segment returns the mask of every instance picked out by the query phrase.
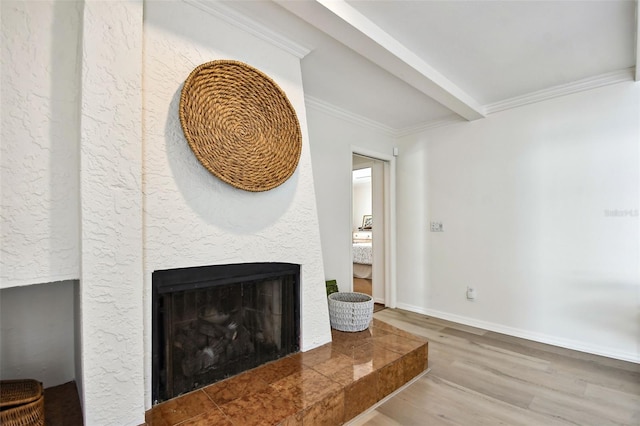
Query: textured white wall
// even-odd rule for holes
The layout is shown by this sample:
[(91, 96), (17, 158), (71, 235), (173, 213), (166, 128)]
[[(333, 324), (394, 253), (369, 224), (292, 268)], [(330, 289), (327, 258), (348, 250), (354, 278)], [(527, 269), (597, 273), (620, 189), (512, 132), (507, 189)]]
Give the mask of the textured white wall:
[(352, 182), (352, 145), (386, 156), (392, 155), (393, 138), (374, 129), (347, 121), (328, 113), (324, 109), (316, 108), (311, 104), (308, 111), (308, 120), (313, 168), (325, 272), (327, 279), (337, 279), (340, 291), (349, 290), (352, 286), (351, 268), (352, 220), (351, 192)]
[(1, 216), (0, 237), (2, 244), (0, 255), (0, 288), (79, 278), (78, 180), (78, 102), (79, 82), (78, 49), (81, 4), (73, 1), (4, 1), (0, 3), (1, 13), (1, 99), (0, 212)]
[[(2, 97), (2, 189), (3, 287), (80, 277), (75, 304), (78, 337), (76, 375), (88, 424), (140, 424), (149, 405), (150, 359), (145, 347), (150, 349), (150, 275), (154, 269), (235, 262), (268, 261), (296, 262), (302, 264), (302, 349), (308, 349), (330, 341), (330, 333), (299, 60), (180, 2), (148, 2), (147, 55), (142, 56), (142, 2), (89, 2), (84, 3), (62, 2), (2, 2)], [(218, 57), (242, 60), (266, 72), (284, 89), (299, 115), (305, 143), (297, 173), (280, 187), (266, 193), (247, 193), (227, 186), (206, 172), (196, 161), (186, 145), (177, 118), (177, 95), (184, 80), (195, 65)], [(145, 80), (145, 168), (142, 172), (142, 61), (148, 70)], [(80, 20), (84, 27), (81, 62), (78, 55)], [(144, 178), (146, 213), (142, 216)], [(146, 246), (146, 264), (142, 264), (143, 242)], [(142, 234), (143, 219), (147, 225), (145, 240)], [(73, 362), (73, 350), (67, 361)]]
[(84, 4), (82, 57), (81, 150), (80, 160), (81, 192), (81, 231), (82, 255), (80, 284), (82, 368), (81, 385), (84, 409), (84, 420), (86, 425), (138, 425), (144, 423), (144, 350), (142, 232), (142, 21), (143, 8), (142, 1), (112, 2), (89, 0)]
[[(584, 92), (495, 114), (484, 120), (437, 129), (405, 140), (399, 163), (401, 186), (414, 178), (417, 183), (403, 189), (404, 193), (398, 200), (399, 223), (413, 221), (420, 230), (427, 227), (428, 220), (443, 221), (444, 233), (427, 233), (417, 252), (428, 253), (428, 263), (405, 261), (399, 249), (398, 306), (538, 340), (640, 362), (638, 308), (640, 304), (639, 236), (640, 152), (640, 85), (629, 82)], [(398, 247), (416, 244), (414, 232), (404, 226), (399, 232)], [(469, 284), (478, 290), (475, 302), (466, 301), (465, 290)], [(410, 151), (423, 158), (421, 162), (406, 156)], [(414, 198), (426, 195), (428, 201), (415, 203)], [(427, 207), (427, 216), (419, 214)], [(415, 277), (424, 279), (418, 285)]]
[[(297, 263), (301, 265), (302, 350), (308, 350), (331, 340), (324, 282), (323, 267), (310, 157), (299, 59), (187, 4), (176, 2), (150, 2), (145, 5), (145, 74), (144, 79), (145, 101), (145, 291), (150, 309), (151, 274), (154, 270), (181, 267), (245, 262), (274, 261)], [(216, 59), (240, 60), (260, 70), (272, 78), (285, 92), (297, 112), (303, 135), (303, 149), (297, 170), (289, 180), (273, 190), (260, 193), (246, 192), (227, 185), (207, 171), (196, 159), (185, 140), (178, 117), (179, 97), (183, 82), (197, 65)], [(146, 315), (146, 344), (151, 347), (151, 310)], [(147, 389), (150, 390), (150, 358), (147, 350)]]
[(31, 378), (41, 381), (45, 387), (56, 386), (75, 379), (74, 351), (74, 281), (65, 281), (40, 285), (9, 288), (0, 290), (0, 378), (5, 379), (14, 379)]

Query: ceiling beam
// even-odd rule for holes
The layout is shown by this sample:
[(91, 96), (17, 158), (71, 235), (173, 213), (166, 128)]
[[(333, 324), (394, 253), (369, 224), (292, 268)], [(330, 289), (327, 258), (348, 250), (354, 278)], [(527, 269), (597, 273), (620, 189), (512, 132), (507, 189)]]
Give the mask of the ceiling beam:
[(468, 120), (475, 120), (485, 116), (484, 108), (478, 102), (414, 53), (346, 2), (341, 0), (290, 1), (274, 0), (281, 6), (347, 46), (361, 55)]

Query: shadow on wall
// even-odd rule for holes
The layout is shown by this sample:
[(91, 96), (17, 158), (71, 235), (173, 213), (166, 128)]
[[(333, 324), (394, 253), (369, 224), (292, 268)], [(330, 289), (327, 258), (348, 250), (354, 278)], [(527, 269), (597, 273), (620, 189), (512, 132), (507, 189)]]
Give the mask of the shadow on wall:
[(24, 379), (31, 378), (42, 382), (45, 387), (56, 386), (75, 379), (75, 331), (74, 292), (77, 281), (61, 281), (42, 284), (0, 289), (0, 335), (0, 378), (5, 379)]
[[(568, 321), (574, 321), (581, 325), (588, 324), (590, 330), (602, 336), (607, 336), (610, 345), (614, 342), (636, 342), (640, 346), (640, 305), (638, 305), (640, 294), (640, 284), (636, 282), (579, 281), (572, 284), (572, 299), (564, 302), (562, 310), (557, 316), (566, 316)], [(636, 357), (640, 357), (640, 352), (636, 352)]]
[(178, 110), (182, 84), (174, 95), (170, 105), (164, 134), (169, 165), (174, 179), (186, 204), (206, 222), (224, 229), (243, 234), (252, 234), (268, 227), (280, 219), (292, 203), (298, 183), (298, 175), (297, 171), (283, 184), (269, 191), (261, 192), (251, 192), (238, 189), (220, 180), (201, 165), (191, 150), (185, 137), (179, 119)]
[[(54, 2), (53, 7), (53, 26), (51, 34), (50, 86), (49, 101), (50, 114), (49, 129), (49, 183), (50, 210), (49, 237), (50, 268), (59, 267), (60, 259), (70, 259), (65, 267), (69, 272), (67, 276), (78, 276), (79, 255), (77, 245), (79, 237), (79, 215), (80, 208), (78, 195), (80, 178), (79, 157), (80, 126), (79, 122), (80, 82), (80, 69), (81, 61), (77, 58), (81, 17), (83, 5), (79, 2)], [(51, 271), (53, 276), (66, 276), (57, 271)], [(43, 202), (36, 196), (36, 202)]]

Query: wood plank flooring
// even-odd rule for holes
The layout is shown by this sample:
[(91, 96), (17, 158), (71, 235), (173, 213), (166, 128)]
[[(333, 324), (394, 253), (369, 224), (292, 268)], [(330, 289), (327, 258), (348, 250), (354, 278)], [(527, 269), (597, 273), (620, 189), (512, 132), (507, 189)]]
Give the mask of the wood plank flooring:
[(569, 350), (487, 331), (396, 309), (386, 309), (374, 314), (376, 318), (429, 340), (429, 372), (375, 409), (360, 416), (348, 424), (352, 426), (439, 425), (623, 425), (640, 426), (640, 365)]
[[(372, 296), (372, 281), (369, 279), (365, 279), (353, 277), (353, 291), (366, 294)], [(383, 304), (375, 303), (374, 306), (374, 313), (386, 308)]]
[(353, 291), (362, 293), (370, 295), (372, 295), (372, 281), (369, 279), (365, 279), (353, 277)]

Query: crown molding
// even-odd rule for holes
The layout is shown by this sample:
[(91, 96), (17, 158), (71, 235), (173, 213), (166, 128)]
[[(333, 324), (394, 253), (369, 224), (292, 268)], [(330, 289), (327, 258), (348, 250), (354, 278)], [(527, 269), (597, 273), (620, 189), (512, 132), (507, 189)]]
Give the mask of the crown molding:
[(595, 76), (537, 91), (485, 105), (485, 112), (487, 115), (506, 110), (551, 99), (601, 87), (622, 82), (633, 81), (635, 71), (633, 67)]
[(467, 122), (469, 121), (457, 115), (453, 115), (453, 114), (442, 119), (426, 122), (415, 126), (399, 129), (395, 131), (395, 137), (402, 137), (423, 132), (424, 131), (447, 126), (459, 123)]
[(334, 105), (311, 96), (305, 94), (305, 102), (306, 106), (326, 113), (337, 118), (357, 124), (368, 128), (372, 128), (381, 132), (389, 136), (396, 137), (396, 130), (390, 127), (373, 120), (364, 117), (338, 107)]
[(398, 138), (422, 132), (426, 130), (434, 129), (458, 123), (465, 123), (468, 121), (456, 114), (452, 114), (440, 120), (429, 121), (416, 126), (407, 127), (399, 129), (395, 129), (386, 125), (346, 110), (312, 96), (305, 95), (304, 99), (307, 107), (315, 109), (337, 118), (362, 126), (375, 129), (386, 135), (394, 138)]
[[(634, 81), (635, 69), (633, 67), (599, 75), (515, 97), (485, 105), (484, 108), (487, 115), (526, 105), (601, 87), (622, 82)], [(414, 126), (398, 129), (393, 128), (343, 109), (316, 98), (305, 96), (306, 103), (309, 107), (313, 107), (341, 119), (379, 130), (389, 136), (397, 138), (463, 122), (468, 122), (464, 118), (453, 114), (443, 119), (428, 122)]]
[(216, 0), (183, 0), (184, 2), (197, 8), (259, 38), (291, 54), (300, 59), (304, 58), (311, 50), (297, 43), (274, 31), (262, 24), (227, 6)]
[[(576, 93), (622, 82), (634, 81), (635, 69), (632, 67), (595, 76), (537, 91), (485, 105), (484, 110), (485, 114), (487, 115), (514, 108)], [(429, 122), (413, 127), (396, 130), (395, 132), (398, 137), (405, 136), (436, 128), (467, 121), (458, 116), (453, 115), (441, 120)]]
[(400, 129), (396, 129), (356, 114), (314, 97), (305, 95), (305, 103), (307, 107), (315, 109), (337, 118), (359, 125), (377, 130), (390, 137), (397, 138), (419, 133), (428, 130), (464, 122), (468, 120), (453, 114), (442, 119), (423, 123), (419, 125)]

